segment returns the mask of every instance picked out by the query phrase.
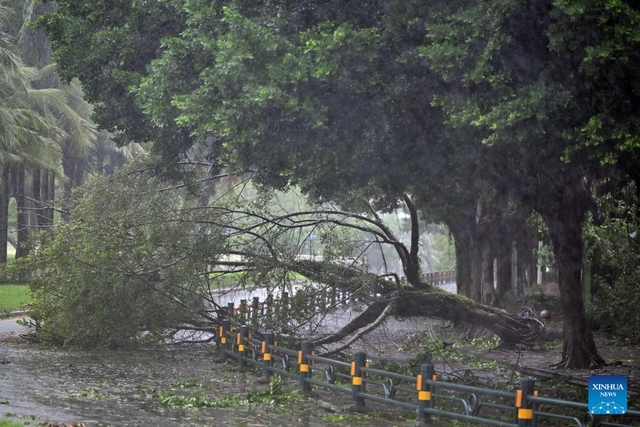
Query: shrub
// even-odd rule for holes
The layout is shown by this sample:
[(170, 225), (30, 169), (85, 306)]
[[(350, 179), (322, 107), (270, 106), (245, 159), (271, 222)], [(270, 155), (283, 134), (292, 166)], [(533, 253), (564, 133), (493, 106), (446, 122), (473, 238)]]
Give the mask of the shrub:
[(35, 236), (33, 253), (14, 265), (17, 270), (26, 274), (38, 273), (31, 284), (33, 303), (29, 314), (35, 325), (38, 337), (51, 343), (85, 347), (111, 347), (128, 346), (142, 342), (160, 342), (172, 332), (175, 326), (192, 322), (203, 309), (202, 295), (206, 278), (201, 273), (216, 255), (214, 250), (219, 234), (213, 225), (196, 227), (192, 217), (194, 209), (185, 195), (172, 191), (158, 191), (161, 183), (132, 167), (108, 177), (95, 177), (76, 194), (78, 202), (71, 212), (72, 221), (57, 224), (51, 231)]

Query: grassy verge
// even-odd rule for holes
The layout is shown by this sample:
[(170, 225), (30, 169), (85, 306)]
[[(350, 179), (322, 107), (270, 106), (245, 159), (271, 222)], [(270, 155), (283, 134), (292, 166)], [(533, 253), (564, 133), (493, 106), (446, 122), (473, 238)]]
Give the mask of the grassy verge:
[(7, 421), (0, 421), (0, 427), (22, 427), (26, 424), (21, 424), (13, 422)]
[(32, 300), (29, 288), (29, 285), (17, 284), (0, 284), (0, 313), (7, 312), (25, 307)]

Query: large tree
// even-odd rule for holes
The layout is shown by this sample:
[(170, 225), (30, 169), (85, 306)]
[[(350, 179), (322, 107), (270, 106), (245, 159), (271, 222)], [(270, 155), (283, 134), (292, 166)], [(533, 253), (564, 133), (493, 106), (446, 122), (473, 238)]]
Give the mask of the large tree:
[[(175, 168), (194, 144), (205, 153), (213, 171), (223, 168), (253, 169), (259, 182), (276, 188), (296, 184), (318, 200), (333, 200), (353, 209), (364, 209), (357, 201), (364, 197), (380, 208), (390, 208), (402, 200), (444, 220), (461, 235), (473, 231), (476, 261), (481, 255), (482, 234), (476, 217), (477, 207), (496, 193), (509, 195), (526, 209), (537, 209), (549, 227), (557, 256), (565, 315), (565, 366), (583, 367), (602, 363), (587, 326), (578, 288), (582, 258), (581, 226), (590, 203), (590, 182), (608, 167), (593, 167), (619, 158), (620, 148), (633, 153), (636, 121), (624, 118), (637, 99), (609, 95), (635, 88), (633, 69), (635, 55), (633, 12), (624, 2), (605, 11), (605, 2), (500, 2), (490, 5), (474, 2), (369, 2), (355, 6), (334, 1), (256, 3), (252, 2), (159, 1), (150, 9), (147, 2), (124, 2), (119, 9), (98, 1), (60, 0), (58, 11), (41, 21), (52, 38), (65, 78), (82, 77), (92, 100), (103, 102), (96, 119), (113, 130), (153, 141), (163, 169)], [(412, 243), (404, 264), (406, 276), (414, 288), (422, 289)], [(618, 79), (609, 79), (604, 72), (610, 68)], [(478, 280), (469, 294), (478, 297)], [(161, 21), (159, 32), (150, 24)], [(434, 204), (448, 209), (429, 209)], [(115, 119), (136, 117), (135, 121)]]
[[(174, 169), (178, 161), (188, 162), (185, 149), (196, 143), (214, 169), (253, 168), (262, 182), (276, 188), (295, 183), (317, 199), (342, 201), (361, 196), (375, 198), (377, 208), (392, 208), (403, 193), (411, 193), (421, 213), (433, 221), (448, 223), (458, 247), (459, 292), (480, 301), (482, 281), (470, 271), (488, 240), (477, 230), (476, 211), (491, 186), (482, 185), (486, 150), (474, 143), (478, 137), (472, 134), (446, 134), (442, 112), (430, 105), (434, 94), (449, 91), (422, 62), (416, 49), (425, 42), (425, 22), (430, 12), (419, 2), (371, 2), (360, 9), (330, 1), (271, 4), (190, 2), (182, 14), (170, 14), (172, 24), (162, 25), (167, 32), (139, 34), (150, 30), (143, 23), (136, 26), (124, 24), (145, 13), (157, 16), (166, 8), (181, 10), (181, 2), (163, 2), (159, 10), (149, 11), (145, 5), (134, 1), (120, 12), (111, 11), (106, 19), (96, 20), (101, 3), (77, 9), (78, 2), (60, 1), (57, 13), (41, 19), (53, 40), (65, 77), (82, 76), (91, 100), (112, 102), (119, 89), (105, 96), (103, 87), (93, 82), (99, 69), (114, 86), (121, 87), (120, 76), (130, 76), (137, 62), (129, 64), (119, 50), (117, 59), (95, 60), (93, 51), (90, 56), (72, 54), (90, 38), (103, 41), (116, 32), (139, 50), (147, 53), (148, 68), (137, 67), (135, 73), (141, 84), (128, 84), (132, 96), (118, 98), (120, 111), (141, 108), (150, 122), (144, 137), (154, 141), (155, 152), (161, 154), (158, 170)], [(111, 115), (98, 108), (95, 119), (106, 128), (132, 138), (142, 127), (131, 129), (115, 126)], [(171, 133), (189, 134), (191, 139), (166, 138)], [(101, 48), (111, 53), (111, 46)]]
[[(12, 154), (2, 159), (3, 171), (0, 222), (2, 242), (7, 242), (9, 197), (15, 196), (18, 221), (17, 257), (24, 256), (27, 251), (26, 241), (33, 228), (52, 225), (53, 220), (53, 204), (56, 174), (61, 174), (60, 165), (63, 151), (69, 152), (69, 147), (90, 146), (93, 138), (93, 125), (88, 120), (88, 104), (82, 100), (79, 84), (63, 85), (56, 76), (50, 58), (50, 52), (43, 32), (28, 27), (28, 22), (38, 13), (50, 11), (52, 7), (39, 4), (32, 0), (14, 0), (6, 4), (1, 10), (2, 18), (0, 24), (2, 38), (4, 87), (2, 97), (2, 108), (8, 108), (12, 114), (4, 114), (3, 139)], [(6, 262), (6, 248), (3, 243), (0, 250), (0, 259)]]
[(445, 80), (456, 82), (459, 90), (442, 99), (442, 105), (448, 112), (449, 121), (457, 126), (477, 128), (483, 135), (483, 142), (490, 147), (498, 178), (504, 181), (511, 195), (540, 214), (548, 227), (558, 267), (560, 291), (565, 315), (565, 339), (563, 365), (571, 367), (587, 367), (602, 363), (587, 323), (581, 291), (581, 272), (583, 256), (582, 234), (586, 215), (593, 206), (594, 186), (602, 176), (613, 176), (613, 166), (622, 159), (621, 165), (626, 168), (630, 158), (637, 158), (638, 146), (638, 63), (638, 12), (628, 2), (584, 1), (506, 2), (486, 3), (470, 1), (457, 3), (453, 9), (429, 25), (429, 41), (423, 52), (431, 67), (439, 71)]

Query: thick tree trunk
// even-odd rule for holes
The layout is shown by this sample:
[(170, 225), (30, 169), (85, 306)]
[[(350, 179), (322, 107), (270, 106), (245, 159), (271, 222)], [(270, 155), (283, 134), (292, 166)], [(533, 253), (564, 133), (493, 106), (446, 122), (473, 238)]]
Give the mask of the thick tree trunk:
[(511, 242), (508, 238), (504, 237), (498, 242), (497, 257), (497, 275), (496, 279), (497, 283), (496, 289), (499, 299), (501, 300), (507, 292), (511, 290), (512, 277), (511, 274), (512, 269), (511, 266), (512, 253)]
[(471, 238), (471, 274), (472, 278), (470, 294), (468, 297), (477, 302), (481, 302), (482, 300), (483, 277), (484, 267), (483, 257), (484, 247), (484, 243), (480, 233), (476, 230), (470, 230)]
[(426, 291), (408, 292), (399, 296), (396, 305), (397, 309), (393, 314), (399, 317), (412, 317), (416, 316), (431, 317), (458, 322), (466, 322), (483, 327), (500, 337), (507, 346), (521, 343), (532, 344), (544, 329), (543, 324), (534, 318), (524, 318), (510, 314), (503, 310), (477, 303), (467, 298), (447, 292), (439, 288), (433, 287)]
[(587, 321), (582, 295), (581, 273), (583, 258), (583, 243), (582, 230), (587, 209), (588, 195), (581, 182), (572, 188), (565, 188), (555, 204), (542, 205), (540, 213), (548, 226), (552, 242), (558, 270), (559, 288), (564, 317), (564, 333), (563, 358), (559, 365), (572, 369), (584, 369), (605, 364), (603, 359), (598, 353), (591, 329)]
[(494, 284), (495, 280), (494, 269), (494, 255), (490, 244), (486, 244), (483, 251), (482, 262), (483, 266), (482, 273), (482, 303), (486, 305), (497, 306), (499, 299)]
[(484, 270), (483, 257), (483, 253), (488, 242), (478, 223), (475, 212), (471, 211), (472, 213), (454, 221), (447, 222), (447, 226), (454, 236), (454, 242), (456, 254), (456, 277), (457, 293), (478, 302), (482, 301), (483, 277)]
[(559, 288), (564, 317), (564, 332), (563, 359), (560, 363), (567, 368), (583, 369), (603, 365), (605, 362), (599, 354), (589, 325), (586, 318), (585, 309), (582, 295), (581, 272), (583, 251), (582, 240), (582, 222), (575, 222), (576, 218), (558, 218), (548, 223), (550, 229), (558, 270)]
[(472, 260), (470, 246), (471, 248), (471, 238), (465, 227), (464, 227), (459, 224), (447, 223), (447, 225), (454, 237), (454, 244), (456, 259), (456, 279), (457, 293), (467, 297), (471, 297), (472, 281)]
[(372, 323), (382, 314), (387, 305), (393, 303), (395, 308), (390, 314), (401, 318), (418, 317), (427, 317), (443, 319), (458, 323), (466, 322), (478, 326), (486, 328), (500, 337), (506, 346), (512, 346), (519, 343), (529, 344), (533, 343), (544, 329), (543, 324), (532, 318), (522, 318), (499, 309), (477, 303), (465, 297), (448, 292), (432, 286), (425, 289), (394, 293), (387, 295), (385, 301), (376, 301), (358, 316), (348, 324), (338, 331), (315, 341), (314, 345), (328, 344), (340, 341)]
[(389, 314), (400, 317), (431, 317), (452, 321), (456, 323), (467, 322), (477, 326), (484, 327), (499, 336), (508, 347), (520, 343), (532, 343), (544, 329), (543, 323), (531, 318), (522, 318), (510, 314), (503, 310), (477, 303), (468, 298), (448, 292), (426, 283), (412, 284), (408, 287), (399, 287), (373, 274), (324, 263), (320, 261), (301, 260), (286, 266), (316, 282), (354, 290), (363, 289), (368, 290), (374, 285), (383, 297), (370, 303), (367, 309), (340, 330), (315, 341), (316, 345), (338, 342), (375, 321), (390, 303), (395, 307)]

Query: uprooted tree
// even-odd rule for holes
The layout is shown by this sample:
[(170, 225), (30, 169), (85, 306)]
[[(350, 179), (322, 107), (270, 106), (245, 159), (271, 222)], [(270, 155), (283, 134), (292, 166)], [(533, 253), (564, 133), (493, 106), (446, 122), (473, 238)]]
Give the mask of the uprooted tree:
[[(250, 289), (261, 287), (273, 294), (296, 283), (310, 302), (318, 292), (330, 288), (350, 289), (366, 307), (358, 316), (335, 333), (311, 335), (317, 345), (353, 341), (381, 324), (388, 316), (409, 317), (432, 317), (484, 326), (510, 344), (531, 342), (542, 329), (541, 324), (442, 290), (422, 280), (416, 238), (406, 247), (372, 209), (361, 214), (326, 206), (286, 213), (270, 192), (263, 191), (248, 198), (248, 183), (235, 180), (244, 190), (218, 186), (210, 204), (202, 205), (194, 189), (168, 184), (150, 175), (139, 165), (132, 165), (108, 177), (96, 178), (78, 190), (78, 203), (70, 213), (72, 219), (41, 235), (29, 257), (18, 263), (19, 272), (37, 272), (31, 285), (35, 300), (30, 312), (37, 338), (55, 343), (79, 346), (127, 346), (143, 343), (185, 339), (185, 332), (212, 332), (221, 315), (220, 286)], [(378, 245), (392, 245), (402, 265), (406, 281), (393, 274), (381, 276), (361, 269), (357, 258)], [(287, 313), (286, 321), (267, 325), (271, 328), (302, 337), (311, 318), (321, 316), (336, 308), (329, 305), (321, 309), (302, 300), (303, 310)], [(311, 231), (318, 235), (318, 260), (300, 258), (300, 247)], [(416, 213), (408, 196), (404, 201), (410, 208), (412, 222), (418, 223)], [(368, 236), (368, 246), (362, 248), (362, 235)], [(295, 330), (291, 325), (306, 326)]]

